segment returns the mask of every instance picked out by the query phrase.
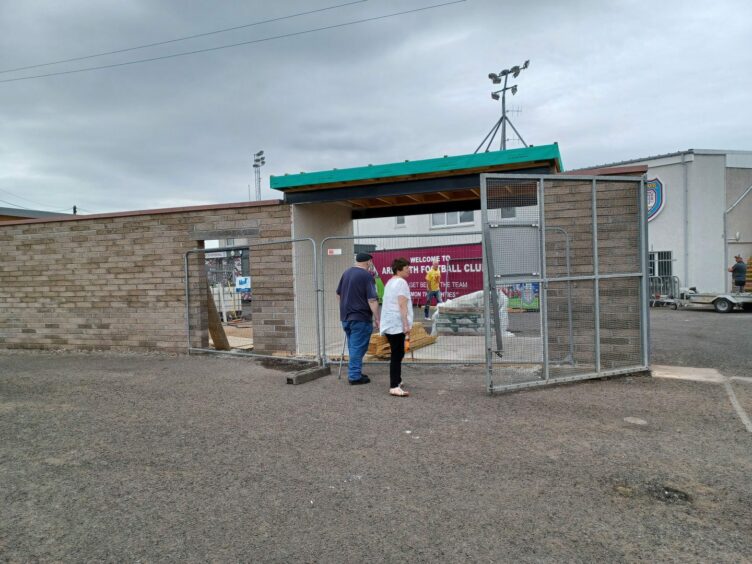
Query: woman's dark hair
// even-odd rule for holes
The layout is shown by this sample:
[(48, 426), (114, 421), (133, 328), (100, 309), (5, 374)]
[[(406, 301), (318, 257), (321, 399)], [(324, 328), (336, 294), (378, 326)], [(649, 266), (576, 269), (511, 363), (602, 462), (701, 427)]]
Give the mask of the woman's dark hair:
[(407, 259), (403, 258), (398, 258), (393, 261), (391, 268), (394, 274), (401, 270), (405, 267), (410, 265), (410, 263)]

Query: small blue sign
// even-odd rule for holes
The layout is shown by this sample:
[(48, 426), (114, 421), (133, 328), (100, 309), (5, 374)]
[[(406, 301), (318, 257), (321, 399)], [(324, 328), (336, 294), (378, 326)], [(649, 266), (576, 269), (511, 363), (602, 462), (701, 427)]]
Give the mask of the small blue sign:
[(243, 293), (251, 291), (251, 282), (250, 277), (237, 277), (236, 282), (235, 289), (236, 293)]
[(659, 179), (655, 178), (656, 179), (651, 179), (646, 182), (647, 200), (647, 218), (649, 222), (662, 211), (665, 203), (665, 193), (663, 184)]

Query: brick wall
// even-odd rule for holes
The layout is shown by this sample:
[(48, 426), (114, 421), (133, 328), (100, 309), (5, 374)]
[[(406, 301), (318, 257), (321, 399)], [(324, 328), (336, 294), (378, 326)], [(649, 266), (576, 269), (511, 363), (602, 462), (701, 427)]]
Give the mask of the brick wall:
[[(184, 353), (187, 348), (185, 298), (184, 253), (198, 246), (197, 241), (236, 234), (253, 242), (263, 242), (290, 238), (290, 207), (275, 201), (92, 216), (53, 221), (35, 220), (0, 224), (0, 348), (105, 350), (158, 350)], [(289, 249), (276, 248), (269, 255), (251, 254), (251, 267), (254, 278), (254, 313), (264, 325), (254, 334), (256, 352), (293, 352), (289, 336), (294, 333), (294, 309)], [(190, 260), (191, 329), (193, 346), (207, 346), (206, 313), (206, 280), (202, 260), (195, 254)]]

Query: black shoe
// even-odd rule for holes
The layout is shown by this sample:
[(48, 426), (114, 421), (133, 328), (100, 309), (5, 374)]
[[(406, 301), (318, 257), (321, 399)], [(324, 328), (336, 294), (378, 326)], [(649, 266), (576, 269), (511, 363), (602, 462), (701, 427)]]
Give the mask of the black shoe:
[(352, 385), (357, 385), (366, 384), (370, 383), (370, 379), (369, 377), (365, 375), (361, 375), (361, 378), (357, 380), (349, 380), (349, 384)]

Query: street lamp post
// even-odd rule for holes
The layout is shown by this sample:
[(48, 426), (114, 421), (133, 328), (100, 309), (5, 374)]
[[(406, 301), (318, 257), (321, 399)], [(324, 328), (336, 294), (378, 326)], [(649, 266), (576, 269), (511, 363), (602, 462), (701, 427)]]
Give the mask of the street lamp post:
[(254, 157), (253, 164), (255, 180), (256, 201), (260, 201), (261, 197), (261, 175), (260, 171), (261, 167), (265, 164), (265, 160), (264, 151), (262, 150), (253, 155)]
[(526, 148), (528, 146), (516, 128), (507, 115), (506, 106), (506, 92), (510, 90), (512, 95), (517, 94), (517, 85), (508, 86), (508, 79), (511, 74), (514, 79), (519, 75), (521, 71), (528, 68), (530, 61), (526, 60), (523, 65), (516, 65), (508, 69), (503, 70), (498, 73), (490, 73), (487, 78), (491, 79), (493, 84), (501, 84), (503, 78), (503, 87), (499, 90), (492, 92), (491, 97), (495, 100), (501, 99), (502, 105), (502, 114), (500, 118), (494, 125), (475, 151), (476, 154), (486, 142), (488, 140), (485, 151), (488, 152), (493, 141), (500, 128), (501, 128), (500, 150), (506, 150), (507, 146), (506, 129), (507, 122)]

